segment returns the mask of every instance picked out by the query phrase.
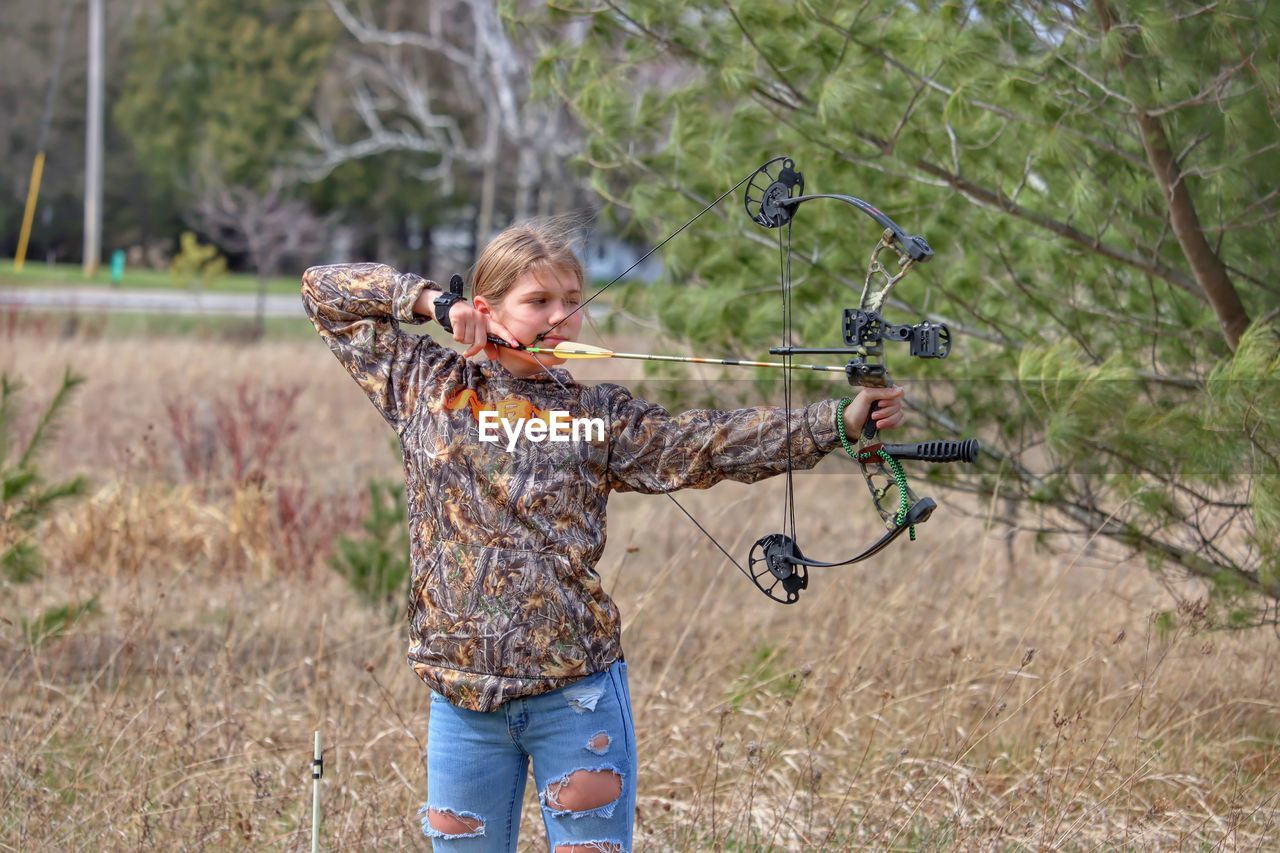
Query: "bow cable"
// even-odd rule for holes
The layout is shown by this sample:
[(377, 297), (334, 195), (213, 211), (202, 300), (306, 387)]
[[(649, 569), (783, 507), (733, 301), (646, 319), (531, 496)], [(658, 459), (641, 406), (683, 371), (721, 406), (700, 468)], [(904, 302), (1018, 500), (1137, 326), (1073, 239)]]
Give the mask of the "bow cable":
[(609, 282), (604, 285), (567, 315), (535, 338), (534, 344), (542, 341), (548, 335), (575, 314), (584, 309), (597, 297), (615, 284), (709, 211), (753, 177), (757, 170), (753, 170), (728, 190), (723, 193), (658, 243)]

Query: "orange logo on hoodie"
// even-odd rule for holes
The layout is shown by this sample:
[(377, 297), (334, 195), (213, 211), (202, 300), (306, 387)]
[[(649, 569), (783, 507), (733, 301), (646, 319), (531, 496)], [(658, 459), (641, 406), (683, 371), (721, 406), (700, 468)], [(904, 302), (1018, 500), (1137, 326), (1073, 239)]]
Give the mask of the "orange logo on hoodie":
[(512, 422), (534, 418), (549, 422), (550, 418), (549, 412), (535, 407), (529, 401), (516, 398), (507, 398), (494, 404), (483, 403), (473, 389), (463, 389), (445, 400), (445, 410), (455, 411), (464, 407), (469, 407), (474, 418), (478, 423), (481, 411), (495, 411), (502, 420)]

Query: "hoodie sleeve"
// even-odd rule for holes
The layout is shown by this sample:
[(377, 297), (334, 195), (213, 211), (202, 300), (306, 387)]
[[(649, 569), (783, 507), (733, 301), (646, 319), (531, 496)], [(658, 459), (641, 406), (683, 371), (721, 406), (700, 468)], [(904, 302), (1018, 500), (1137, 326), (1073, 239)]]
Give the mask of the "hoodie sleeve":
[(788, 446), (793, 469), (811, 469), (839, 442), (835, 421), (836, 400), (823, 400), (787, 413), (780, 407), (759, 407), (730, 410), (693, 409), (673, 416), (660, 406), (633, 397), (624, 388), (612, 386), (609, 406), (612, 428), (609, 462), (610, 486), (615, 490), (658, 494), (688, 488), (707, 488), (724, 479), (750, 483), (787, 471)]
[(423, 388), (432, 383), (445, 371), (458, 368), (462, 355), (435, 342), (430, 338), (401, 331), (399, 323), (420, 323), (430, 319), (412, 311), (424, 288), (438, 289), (434, 283), (410, 273), (401, 273), (384, 264), (360, 263), (311, 267), (303, 273), (301, 292), (304, 308), (321, 337), (386, 420), (398, 433), (411, 417)]

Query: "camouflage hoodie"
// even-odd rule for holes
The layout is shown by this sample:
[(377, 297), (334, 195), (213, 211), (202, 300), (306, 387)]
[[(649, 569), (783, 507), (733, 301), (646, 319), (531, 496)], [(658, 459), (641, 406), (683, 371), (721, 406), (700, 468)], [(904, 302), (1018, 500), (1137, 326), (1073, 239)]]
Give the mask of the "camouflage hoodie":
[[(431, 282), (377, 263), (313, 267), (303, 274), (302, 298), (309, 317), (334, 354), (400, 437), (406, 477), (412, 575), (408, 606), (410, 666), (431, 688), (462, 708), (490, 712), (511, 699), (547, 692), (604, 669), (621, 655), (619, 613), (594, 569), (606, 542), (606, 504), (610, 491), (657, 493), (708, 487), (723, 479), (753, 482), (785, 471), (787, 424), (782, 409), (693, 410), (674, 416), (613, 383), (586, 387), (558, 368), (554, 376), (516, 377), (497, 362), (469, 360), (426, 337), (402, 331), (399, 324), (426, 321), (412, 309), (424, 288), (441, 289)], [(518, 443), (510, 453), (504, 433), (498, 443), (480, 442), (478, 416), (488, 409), (512, 419), (561, 410), (576, 418), (601, 418), (607, 428), (601, 441)], [(837, 442), (834, 401), (827, 400), (791, 412), (792, 462), (796, 468), (813, 467)]]

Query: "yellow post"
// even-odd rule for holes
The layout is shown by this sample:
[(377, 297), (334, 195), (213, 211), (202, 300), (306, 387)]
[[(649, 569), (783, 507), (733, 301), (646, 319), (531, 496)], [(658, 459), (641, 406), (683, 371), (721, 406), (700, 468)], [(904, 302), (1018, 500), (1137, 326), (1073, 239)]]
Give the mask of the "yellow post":
[(32, 172), (14, 265), (15, 272), (22, 270), (27, 249), (41, 181), (45, 156), (44, 152), (40, 151), (36, 155), (32, 168)]

